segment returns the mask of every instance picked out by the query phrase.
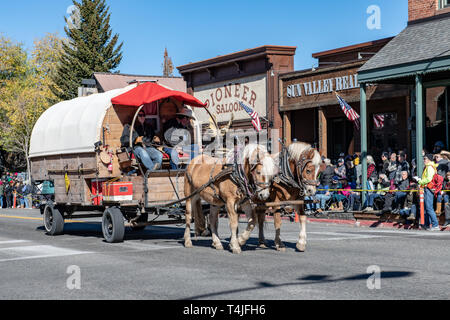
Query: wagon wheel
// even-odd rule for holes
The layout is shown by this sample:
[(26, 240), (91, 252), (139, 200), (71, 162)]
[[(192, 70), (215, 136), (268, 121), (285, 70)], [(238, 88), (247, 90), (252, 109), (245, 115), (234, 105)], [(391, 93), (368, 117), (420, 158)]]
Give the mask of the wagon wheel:
[(64, 224), (64, 220), (63, 216), (58, 209), (56, 209), (53, 205), (49, 204), (47, 204), (44, 209), (43, 216), (43, 220), (45, 229), (48, 235), (50, 235), (54, 236), (63, 234)]
[[(135, 221), (138, 223), (146, 223), (148, 220), (148, 213), (146, 212), (140, 214), (142, 215)], [(146, 228), (145, 224), (144, 226), (141, 226), (131, 227), (133, 231), (140, 231), (145, 229)]]
[(122, 212), (118, 208), (115, 207), (111, 208), (107, 208), (103, 214), (102, 223), (102, 229), (103, 235), (105, 239), (108, 243), (114, 243), (123, 242), (125, 232), (124, 219)]

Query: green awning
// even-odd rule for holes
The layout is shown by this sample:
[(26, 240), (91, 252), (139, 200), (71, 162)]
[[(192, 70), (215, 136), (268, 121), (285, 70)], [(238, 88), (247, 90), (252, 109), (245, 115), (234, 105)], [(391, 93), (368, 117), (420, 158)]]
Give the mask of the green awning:
[(397, 79), (405, 79), (405, 83), (414, 83), (414, 76), (417, 74), (428, 74), (440, 72), (450, 71), (450, 15), (443, 15), (429, 19), (409, 24), (398, 36), (393, 39), (364, 65), (360, 69), (358, 73), (358, 80), (362, 83), (371, 83), (380, 82)]

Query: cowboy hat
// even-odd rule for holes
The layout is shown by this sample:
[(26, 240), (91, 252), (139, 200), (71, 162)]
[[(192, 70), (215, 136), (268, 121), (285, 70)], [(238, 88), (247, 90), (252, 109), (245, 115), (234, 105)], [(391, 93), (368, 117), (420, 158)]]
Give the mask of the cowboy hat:
[(183, 116), (193, 119), (195, 119), (193, 115), (193, 114), (192, 110), (185, 108), (184, 108), (179, 112), (175, 114), (178, 116)]

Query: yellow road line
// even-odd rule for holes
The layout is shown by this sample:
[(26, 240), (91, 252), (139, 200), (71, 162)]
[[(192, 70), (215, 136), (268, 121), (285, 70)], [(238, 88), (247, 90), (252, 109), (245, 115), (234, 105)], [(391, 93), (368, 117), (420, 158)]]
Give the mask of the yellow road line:
[(25, 217), (15, 216), (4, 215), (0, 214), (0, 217), (3, 218), (19, 219), (28, 220), (42, 220), (42, 218)]
[[(26, 217), (16, 216), (12, 216), (0, 214), (0, 218), (20, 219), (25, 220), (37, 220), (41, 221), (42, 219), (43, 218)], [(85, 223), (85, 221), (77, 220), (66, 220), (63, 222), (70, 223)]]

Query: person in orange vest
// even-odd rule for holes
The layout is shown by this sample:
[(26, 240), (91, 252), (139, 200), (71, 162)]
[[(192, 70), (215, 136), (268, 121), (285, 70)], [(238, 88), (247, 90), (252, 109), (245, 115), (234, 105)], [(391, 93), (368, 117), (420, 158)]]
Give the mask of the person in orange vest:
[(431, 224), (431, 231), (440, 231), (439, 225), (433, 205), (434, 205), (435, 186), (433, 184), (433, 179), (437, 171), (437, 167), (433, 160), (433, 154), (426, 154), (424, 157), (425, 168), (421, 180), (417, 177), (414, 178), (420, 186), (424, 188), (424, 195), (425, 217), (425, 222), (424, 229), (430, 230), (430, 222)]

